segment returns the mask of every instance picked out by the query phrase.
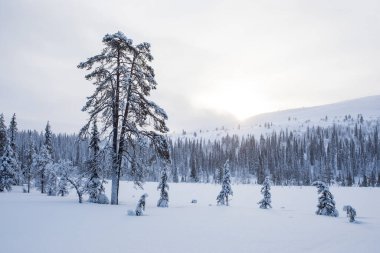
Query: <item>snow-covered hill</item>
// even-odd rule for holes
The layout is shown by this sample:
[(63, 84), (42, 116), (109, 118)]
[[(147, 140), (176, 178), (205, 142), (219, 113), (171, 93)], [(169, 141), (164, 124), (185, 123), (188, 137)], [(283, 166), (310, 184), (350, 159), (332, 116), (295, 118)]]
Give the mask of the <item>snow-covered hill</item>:
[(240, 123), (236, 123), (236, 127), (228, 129), (223, 127), (213, 129), (193, 131), (184, 133), (174, 133), (170, 136), (174, 138), (200, 138), (214, 140), (227, 135), (236, 135), (240, 136), (253, 135), (258, 135), (268, 133), (282, 129), (289, 129), (297, 131), (302, 131), (308, 127), (317, 126), (325, 127), (333, 124), (353, 126), (358, 122), (364, 121), (368, 124), (380, 120), (380, 95), (377, 95), (325, 105), (293, 109), (274, 112), (261, 114), (254, 116)]
[(245, 125), (263, 124), (266, 122), (272, 122), (281, 125), (288, 125), (290, 121), (295, 121), (299, 123), (309, 121), (315, 124), (325, 124), (324, 122), (335, 123), (344, 121), (345, 117), (349, 115), (355, 120), (359, 114), (363, 115), (364, 119), (370, 120), (371, 119), (378, 119), (380, 116), (380, 95), (377, 96), (372, 96), (330, 104), (318, 106), (293, 109), (268, 113), (258, 115), (246, 120)]

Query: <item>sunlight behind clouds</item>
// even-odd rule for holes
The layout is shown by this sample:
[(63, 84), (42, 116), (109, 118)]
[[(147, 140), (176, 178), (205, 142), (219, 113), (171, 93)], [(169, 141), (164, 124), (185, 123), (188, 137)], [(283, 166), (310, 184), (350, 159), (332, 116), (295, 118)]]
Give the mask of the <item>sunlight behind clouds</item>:
[(206, 89), (198, 95), (195, 95), (192, 101), (193, 106), (197, 108), (204, 108), (221, 113), (226, 112), (234, 116), (240, 121), (248, 118), (254, 115), (265, 112), (273, 111), (277, 110), (275, 101), (272, 101), (265, 93), (261, 93), (259, 89), (252, 84), (246, 83), (240, 83), (238, 81), (229, 80), (230, 82), (228, 83), (220, 81), (217, 89), (213, 90)]

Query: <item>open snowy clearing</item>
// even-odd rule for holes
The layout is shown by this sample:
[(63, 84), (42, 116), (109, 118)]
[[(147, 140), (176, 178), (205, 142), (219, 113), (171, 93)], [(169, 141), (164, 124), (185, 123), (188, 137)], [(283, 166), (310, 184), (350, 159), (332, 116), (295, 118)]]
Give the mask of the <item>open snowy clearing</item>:
[[(331, 191), (334, 195), (340, 215), (336, 218), (315, 215), (318, 194), (315, 187), (271, 187), (273, 209), (265, 210), (259, 209), (257, 203), (261, 198), (259, 185), (233, 185), (234, 196), (229, 207), (216, 206), (215, 198), (220, 190), (220, 185), (202, 184), (170, 184), (169, 199), (169, 208), (156, 208), (158, 198), (157, 183), (146, 183), (144, 191), (134, 189), (132, 183), (121, 182), (120, 205), (116, 206), (85, 203), (79, 205), (74, 191), (67, 197), (50, 197), (34, 191), (30, 194), (21, 193), (21, 188), (15, 187), (12, 192), (0, 194), (0, 203), (1, 223), (0, 238), (1, 252), (11, 253), (16, 252), (42, 253), (47, 252), (129, 252), (270, 252), (377, 252), (380, 232), (380, 213), (379, 188), (346, 188), (332, 187)], [(127, 216), (127, 209), (134, 209), (140, 196), (144, 192), (149, 193), (145, 215), (140, 217)], [(353, 224), (349, 222), (342, 208), (347, 203), (357, 209), (357, 222)], [(197, 199), (197, 204), (190, 204), (192, 199)], [(111, 187), (108, 183), (107, 190)]]

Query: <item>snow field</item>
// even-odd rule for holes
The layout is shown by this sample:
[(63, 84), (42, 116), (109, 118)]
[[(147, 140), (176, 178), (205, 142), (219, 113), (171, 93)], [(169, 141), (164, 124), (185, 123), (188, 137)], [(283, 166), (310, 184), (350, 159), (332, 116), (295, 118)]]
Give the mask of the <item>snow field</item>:
[[(216, 206), (216, 197), (221, 189), (221, 185), (205, 184), (169, 184), (169, 208), (156, 208), (159, 197), (158, 183), (146, 183), (144, 190), (135, 190), (131, 182), (121, 182), (119, 201), (120, 205), (116, 206), (87, 203), (79, 204), (73, 190), (68, 197), (47, 196), (34, 191), (30, 194), (21, 193), (21, 188), (15, 187), (12, 192), (0, 194), (0, 238), (1, 252), (11, 253), (16, 252), (42, 253), (47, 252), (182, 252), (332, 252), (377, 252), (377, 240), (380, 234), (380, 213), (379, 188), (354, 188), (332, 187), (330, 189), (336, 200), (336, 206), (341, 215), (337, 218), (315, 215), (318, 195), (316, 187), (288, 187), (272, 186), (272, 209), (262, 210), (256, 203), (262, 199), (259, 185), (231, 185), (234, 193), (229, 207)], [(146, 211), (143, 217), (127, 216), (127, 209), (135, 209), (138, 200), (143, 193), (148, 193)], [(357, 211), (357, 223), (351, 224), (342, 209), (345, 204), (351, 204)], [(110, 195), (110, 184), (106, 184), (107, 194)], [(197, 199), (197, 204), (190, 204), (192, 199)]]

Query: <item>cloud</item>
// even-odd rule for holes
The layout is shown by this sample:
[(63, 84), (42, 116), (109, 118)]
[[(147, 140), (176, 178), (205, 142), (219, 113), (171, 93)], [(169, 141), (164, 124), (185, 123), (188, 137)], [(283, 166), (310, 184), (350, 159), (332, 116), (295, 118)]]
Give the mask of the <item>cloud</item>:
[(157, 90), (152, 93), (152, 98), (169, 113), (169, 126), (174, 130), (210, 127), (236, 122), (235, 118), (281, 109), (322, 104), (380, 93), (380, 74), (377, 69), (380, 64), (379, 2), (370, 0), (358, 2), (352, 1), (259, 1), (244, 0), (232, 1), (176, 1), (172, 0), (154, 1), (55, 1), (39, 0), (35, 1), (0, 1), (0, 21), (3, 25), (0, 34), (0, 108), (7, 116), (16, 112), (20, 121), (20, 128), (35, 128), (42, 130), (47, 120), (51, 121), (56, 132), (76, 132), (85, 122), (86, 114), (80, 111), (93, 87), (84, 77), (85, 72), (76, 68), (78, 63), (99, 52), (102, 48), (101, 39), (105, 34), (121, 30), (137, 42), (147, 41), (151, 43), (155, 59), (153, 63), (159, 85)]

